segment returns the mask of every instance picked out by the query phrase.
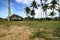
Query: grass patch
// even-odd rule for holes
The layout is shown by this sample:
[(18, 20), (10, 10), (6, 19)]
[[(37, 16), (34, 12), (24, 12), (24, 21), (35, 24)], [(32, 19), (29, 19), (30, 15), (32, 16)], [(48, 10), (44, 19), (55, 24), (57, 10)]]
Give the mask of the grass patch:
[(10, 22), (6, 21), (0, 21), (0, 25), (9, 25), (7, 26), (13, 25), (17, 25), (22, 26), (20, 25), (29, 26), (35, 28), (42, 28), (40, 27), (47, 28), (51, 28), (60, 27), (60, 21), (41, 21), (43, 22), (39, 21), (14, 21)]
[[(30, 36), (31, 38), (35, 38), (35, 37), (47, 39), (46, 40), (52, 40), (50, 39), (51, 35), (53, 35), (53, 30), (50, 29), (56, 29), (56, 30), (60, 30), (60, 21), (12, 21), (12, 22), (9, 22), (5, 20), (0, 20), (0, 25), (4, 25), (4, 27), (2, 27), (4, 31), (4, 29), (9, 29), (9, 27), (11, 27), (11, 25), (14, 25), (15, 26), (15, 25), (19, 25), (16, 27), (17, 28), (16, 31), (18, 31), (18, 27), (21, 27), (21, 24), (22, 26), (25, 26), (24, 28), (27, 26), (28, 27), (34, 29), (32, 30), (33, 31), (32, 33), (31, 36)], [(0, 33), (0, 37), (3, 37), (7, 35), (5, 33)], [(55, 34), (57, 32), (57, 34), (56, 35), (60, 35), (59, 33), (60, 31), (54, 31)], [(11, 34), (13, 35), (12, 33), (8, 33), (8, 35), (11, 35)], [(26, 28), (26, 30), (31, 30), (31, 29)], [(58, 27), (59, 29), (57, 29)], [(12, 27), (14, 27), (12, 26)], [(30, 32), (28, 31), (28, 32)], [(23, 27), (22, 27), (23, 28)], [(1, 29), (1, 28), (0, 29)], [(8, 31), (8, 30), (7, 31)], [(43, 30), (43, 31), (42, 30)], [(14, 31), (13, 32), (14, 32)], [(20, 35), (19, 35), (20, 36)], [(60, 36), (59, 36), (60, 37)]]

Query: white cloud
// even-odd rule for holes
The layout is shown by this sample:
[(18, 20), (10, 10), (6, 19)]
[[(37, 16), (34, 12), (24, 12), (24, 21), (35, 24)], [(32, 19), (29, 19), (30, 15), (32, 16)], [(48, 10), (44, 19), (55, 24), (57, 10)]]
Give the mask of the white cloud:
[(22, 3), (28, 5), (33, 1), (31, 0), (16, 0), (17, 3)]
[(41, 15), (42, 11), (41, 7), (38, 7), (38, 9), (35, 9), (35, 14), (36, 12), (35, 18), (41, 18), (42, 13)]
[[(44, 17), (42, 16), (43, 14), (41, 7), (37, 8), (39, 9), (35, 9), (35, 14), (36, 12), (35, 18), (41, 18), (41, 16)], [(25, 4), (29, 6), (32, 2), (33, 0), (16, 0), (17, 3), (21, 3)], [(38, 4), (40, 4), (40, 0), (35, 0), (37, 3)], [(48, 0), (47, 4), (48, 3), (52, 2), (50, 1), (52, 0)], [(49, 11), (46, 13), (49, 13), (50, 9)], [(45, 15), (44, 16), (45, 18)]]
[[(30, 5), (31, 4), (33, 0), (16, 0), (17, 3), (23, 3), (27, 5)], [(36, 4), (40, 4), (40, 0), (34, 0), (38, 3)]]

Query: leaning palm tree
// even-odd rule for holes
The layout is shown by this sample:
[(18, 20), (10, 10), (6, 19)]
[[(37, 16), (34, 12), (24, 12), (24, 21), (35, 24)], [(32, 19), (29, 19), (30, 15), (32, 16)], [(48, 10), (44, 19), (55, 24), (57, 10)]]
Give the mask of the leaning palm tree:
[(11, 17), (10, 6), (10, 0), (8, 0), (8, 21), (11, 21), (10, 15)]
[(25, 10), (27, 17), (29, 16), (30, 12), (30, 8), (28, 7), (26, 7)]

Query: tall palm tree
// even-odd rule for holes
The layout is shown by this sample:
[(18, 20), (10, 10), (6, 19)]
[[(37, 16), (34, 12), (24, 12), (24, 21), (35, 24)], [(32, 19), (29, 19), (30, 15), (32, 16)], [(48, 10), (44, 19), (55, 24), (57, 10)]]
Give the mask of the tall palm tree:
[(44, 0), (40, 0), (41, 4), (42, 7), (43, 5), (42, 1)]
[(59, 18), (60, 16), (60, 7), (57, 8), (59, 9), (55, 9), (59, 12)]
[[(44, 0), (40, 0), (41, 6), (41, 10), (43, 5), (42, 1)], [(42, 17), (42, 12), (41, 14), (41, 19)], [(43, 13), (43, 15), (44, 15), (44, 14)]]
[(50, 15), (52, 18), (53, 21), (53, 16), (56, 14), (52, 11), (50, 14)]
[(52, 9), (54, 13), (54, 9), (55, 9), (57, 4), (58, 4), (56, 0), (51, 0), (53, 1), (49, 4), (53, 4), (49, 6), (51, 10)]
[[(45, 17), (47, 17), (47, 12), (48, 4), (44, 4), (44, 6), (42, 8), (45, 13)], [(45, 19), (46, 21), (46, 18)]]
[(31, 14), (31, 15), (34, 20), (35, 11), (33, 9), (30, 14)]
[[(35, 14), (35, 8), (38, 9), (38, 6), (36, 1), (34, 0), (31, 5), (32, 8), (32, 12), (31, 10), (32, 18)], [(32, 15), (32, 13), (33, 13), (33, 14)]]
[(38, 8), (37, 2), (34, 0), (31, 5), (31, 8), (32, 6), (34, 11), (34, 8)]
[[(43, 13), (44, 12), (46, 11), (45, 16), (47, 12), (47, 10), (44, 9), (47, 9), (47, 5), (46, 4), (47, 0), (40, 0), (41, 2), (41, 9), (43, 9)], [(43, 2), (42, 1), (44, 1), (44, 5)], [(44, 13), (43, 14), (44, 17)]]
[(59, 13), (59, 18), (60, 16), (60, 8), (58, 9), (57, 9)]
[(25, 10), (27, 17), (29, 16), (30, 12), (30, 8), (28, 7), (26, 7)]
[(56, 9), (56, 5), (58, 4), (56, 0), (52, 0), (50, 4), (52, 5), (49, 6), (50, 10), (51, 8), (53, 12), (51, 13), (54, 13), (54, 9)]
[(8, 0), (8, 21), (11, 21), (10, 15), (11, 17), (10, 6), (10, 0)]
[[(45, 17), (47, 17), (47, 14), (48, 4), (45, 3), (49, 0), (44, 0), (44, 7), (43, 5), (44, 9), (43, 9), (45, 12)], [(46, 21), (46, 18), (45, 19)]]
[(58, 9), (57, 9), (59, 13), (59, 18), (60, 16), (60, 0), (57, 0), (57, 1), (59, 5), (58, 4)]

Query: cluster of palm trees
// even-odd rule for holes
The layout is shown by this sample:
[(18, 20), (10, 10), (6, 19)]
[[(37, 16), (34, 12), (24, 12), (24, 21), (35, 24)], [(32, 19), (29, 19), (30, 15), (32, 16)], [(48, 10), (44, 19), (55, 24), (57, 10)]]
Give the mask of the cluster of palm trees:
[[(35, 12), (35, 7), (37, 10), (38, 6), (35, 0), (34, 0), (31, 5), (30, 7), (26, 7), (25, 9), (27, 17), (29, 17), (31, 14), (32, 18), (34, 18)], [(33, 9), (30, 9), (31, 8)]]
[[(33, 16), (31, 17), (34, 18), (34, 16), (36, 13), (35, 14), (35, 9), (38, 9), (38, 7), (42, 7), (40, 8), (43, 9), (43, 17), (45, 12), (45, 18), (47, 17), (47, 9), (51, 9), (53, 11), (49, 14), (53, 17), (55, 15), (55, 11), (53, 10), (57, 10), (59, 13), (59, 18), (60, 16), (60, 5), (59, 0), (51, 0), (51, 2), (49, 3), (47, 3), (48, 0), (40, 0), (40, 4), (36, 4), (38, 3), (34, 0), (31, 4), (32, 5), (28, 7), (28, 5), (25, 9), (25, 10), (27, 17)], [(10, 0), (8, 0), (8, 21), (11, 21), (10, 15), (11, 17), (10, 6)], [(58, 5), (58, 9), (56, 9), (57, 6), (55, 5)], [(44, 1), (44, 3), (42, 2)], [(46, 20), (47, 19), (45, 19), (45, 20)]]
[[(35, 10), (37, 7), (37, 10), (39, 6), (41, 6), (41, 10), (42, 8), (44, 13), (43, 12), (43, 17), (45, 12), (45, 21), (47, 17), (47, 9), (51, 9), (53, 11), (49, 13), (51, 14), (50, 15), (52, 18), (53, 19), (54, 14), (55, 16), (55, 10), (58, 10), (59, 14), (60, 12), (60, 7), (57, 6), (60, 6), (59, 4), (59, 0), (51, 0), (51, 2), (50, 3), (46, 3), (50, 0), (41, 0), (40, 1), (41, 4), (39, 5), (40, 4), (36, 4), (38, 3), (34, 0), (31, 5), (30, 7), (26, 7), (25, 10), (28, 17), (28, 13), (30, 17), (30, 14), (33, 18), (35, 14)], [(55, 8), (59, 7), (58, 8), (58, 9)], [(32, 6), (32, 11), (31, 9)], [(44, 1), (44, 3), (42, 2)]]

